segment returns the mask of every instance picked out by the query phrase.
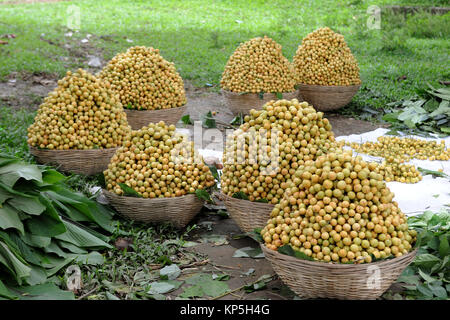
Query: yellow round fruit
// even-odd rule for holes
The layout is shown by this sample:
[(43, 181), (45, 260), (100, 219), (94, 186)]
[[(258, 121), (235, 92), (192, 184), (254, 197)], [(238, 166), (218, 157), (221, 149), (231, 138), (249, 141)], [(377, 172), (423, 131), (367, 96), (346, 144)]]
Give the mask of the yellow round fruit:
[(282, 55), (282, 47), (272, 39), (265, 36), (254, 38), (241, 44), (230, 57), (223, 72), (220, 84), (222, 89), (234, 92), (247, 93), (272, 93), (293, 92), (295, 89), (295, 74), (292, 64)]
[(63, 79), (59, 80), (57, 88), (50, 92), (38, 109), (34, 122), (28, 129), (28, 144), (36, 148), (56, 150), (79, 149), (111, 148), (120, 146), (124, 138), (131, 130), (127, 122), (126, 115), (119, 100), (105, 83), (83, 69), (79, 69), (73, 73), (69, 70)]
[(121, 103), (123, 104), (124, 108), (142, 110), (152, 110), (173, 108), (183, 106), (186, 102), (184, 84), (173, 63), (168, 62), (160, 55), (159, 50), (151, 47), (137, 46), (129, 48), (126, 52), (116, 55), (104, 68), (99, 74), (99, 77), (109, 84), (114, 92), (119, 95)]
[(329, 27), (320, 28), (306, 36), (298, 48), (293, 60), (294, 65), (297, 78), (297, 83), (315, 85), (344, 86), (360, 84), (359, 69), (358, 64), (342, 35), (334, 32)]

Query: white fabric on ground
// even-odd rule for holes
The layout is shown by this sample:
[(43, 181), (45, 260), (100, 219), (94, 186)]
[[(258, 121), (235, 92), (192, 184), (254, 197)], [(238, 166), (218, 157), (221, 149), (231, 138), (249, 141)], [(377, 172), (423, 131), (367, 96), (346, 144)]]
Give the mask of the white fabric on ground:
[[(424, 175), (420, 182), (413, 184), (409, 184), (397, 182), (388, 182), (387, 185), (395, 195), (394, 200), (398, 202), (400, 208), (406, 215), (417, 215), (427, 210), (438, 211), (445, 205), (450, 205), (450, 181), (445, 178), (434, 178), (430, 175)], [(385, 135), (389, 130), (384, 128), (380, 128), (373, 131), (357, 135), (342, 136), (336, 137), (336, 140), (343, 140), (351, 142), (363, 143), (369, 141), (375, 142), (378, 137)], [(422, 168), (436, 171), (441, 168), (445, 174), (450, 175), (450, 161), (433, 161), (412, 159), (409, 163)], [(410, 138), (441, 141), (439, 140), (445, 140), (446, 147), (450, 148), (450, 137), (443, 139), (439, 139), (425, 138), (417, 136), (406, 136)], [(354, 152), (354, 153), (362, 156), (364, 160), (382, 160), (382, 158), (365, 155)]]

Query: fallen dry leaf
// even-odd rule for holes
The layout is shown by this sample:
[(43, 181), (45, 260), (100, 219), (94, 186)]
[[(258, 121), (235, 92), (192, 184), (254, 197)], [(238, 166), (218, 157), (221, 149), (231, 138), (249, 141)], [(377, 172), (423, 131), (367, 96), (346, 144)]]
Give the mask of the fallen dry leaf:
[(119, 250), (123, 250), (127, 249), (127, 251), (131, 251), (133, 249), (130, 247), (133, 242), (133, 239), (131, 238), (117, 238), (114, 244), (115, 247)]

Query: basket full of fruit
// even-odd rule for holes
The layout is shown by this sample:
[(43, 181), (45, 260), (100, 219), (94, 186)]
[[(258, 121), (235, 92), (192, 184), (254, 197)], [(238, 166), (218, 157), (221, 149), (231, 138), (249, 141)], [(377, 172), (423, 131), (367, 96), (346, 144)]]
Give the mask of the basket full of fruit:
[(183, 80), (176, 70), (174, 64), (167, 61), (159, 54), (159, 50), (149, 47), (138, 46), (129, 48), (126, 52), (116, 55), (104, 68), (99, 74), (100, 78), (110, 85), (112, 91), (118, 95), (127, 115), (128, 122), (133, 130), (137, 130), (151, 123), (157, 123), (162, 120), (167, 124), (175, 124), (179, 121), (186, 109), (186, 100)]
[(247, 232), (266, 225), (274, 205), (278, 203), (291, 183), (300, 179), (295, 175), (297, 168), (309, 160), (313, 160), (327, 152), (333, 151), (338, 147), (328, 119), (324, 118), (322, 112), (318, 112), (306, 102), (300, 102), (296, 99), (288, 100), (269, 101), (259, 110), (251, 110), (250, 115), (244, 116), (244, 122), (240, 127), (227, 137), (223, 161), (224, 165), (221, 180), (221, 190), (227, 210), (243, 231)]
[(293, 66), (283, 55), (281, 50), (281, 46), (270, 38), (265, 36), (255, 38), (241, 44), (231, 56), (228, 61), (223, 72), (221, 82), (222, 94), (229, 109), (235, 114), (248, 114), (251, 109), (259, 109), (266, 103), (272, 100), (285, 99), (289, 100), (297, 97), (298, 93), (295, 87), (295, 78)]
[(409, 229), (406, 217), (393, 199), (394, 195), (387, 187), (382, 176), (377, 170), (377, 163), (367, 163), (359, 156), (353, 157), (351, 151), (338, 150), (319, 157), (314, 161), (308, 161), (298, 168), (296, 175), (300, 177), (286, 192), (284, 198), (275, 206), (265, 227), (261, 230), (262, 246), (265, 255), (283, 282), (302, 298), (369, 299), (376, 299), (396, 280), (416, 255), (413, 245), (417, 242), (417, 231)]
[(73, 73), (69, 71), (63, 79), (59, 80), (57, 88), (48, 95), (38, 109), (34, 122), (28, 129), (28, 143), (30, 151), (36, 158), (39, 163), (57, 165), (61, 171), (90, 175), (100, 173), (105, 170), (111, 158), (126, 136), (131, 130), (127, 123), (126, 116), (120, 103), (102, 81), (85, 71), (80, 69)]
[(361, 82), (359, 75), (359, 70), (358, 63), (347, 45), (343, 36), (327, 28), (321, 28), (309, 34), (304, 38), (295, 55), (293, 61), (297, 78), (297, 85), (302, 99), (314, 105), (317, 110), (324, 111), (330, 111), (338, 109), (348, 104), (359, 89)]
[(111, 205), (122, 215), (131, 219), (149, 223), (170, 222), (180, 228), (185, 226), (202, 208), (204, 201), (197, 194), (199, 190), (205, 190), (215, 184), (214, 177), (209, 168), (193, 148), (193, 143), (186, 141), (186, 137), (176, 132), (174, 125), (167, 125), (162, 121), (156, 124), (152, 123), (130, 134), (120, 149), (116, 152), (104, 173), (106, 186), (103, 192)]

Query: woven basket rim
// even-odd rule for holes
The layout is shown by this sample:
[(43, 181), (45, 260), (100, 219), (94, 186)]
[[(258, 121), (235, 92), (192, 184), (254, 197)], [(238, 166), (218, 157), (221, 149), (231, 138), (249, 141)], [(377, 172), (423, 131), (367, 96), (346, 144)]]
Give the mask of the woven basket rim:
[[(107, 190), (108, 189), (102, 188), (102, 193), (106, 193), (112, 195), (110, 196), (118, 197), (127, 201), (133, 200), (134, 201), (158, 202), (162, 202), (170, 200), (176, 200), (187, 197), (192, 196), (197, 196), (193, 193), (187, 194), (180, 196), (173, 197), (153, 198), (144, 198), (125, 196), (118, 195)], [(198, 200), (205, 201), (201, 199), (200, 199)]]
[(304, 84), (301, 83), (297, 84), (298, 88), (304, 88), (320, 90), (327, 90), (334, 89), (339, 90), (346, 89), (351, 90), (359, 88), (362, 85), (360, 84), (350, 85), (346, 86), (338, 85), (332, 86), (334, 85), (329, 86), (325, 85), (316, 85)]
[(342, 270), (352, 268), (356, 271), (358, 271), (358, 269), (365, 268), (368, 266), (377, 266), (382, 265), (386, 266), (393, 263), (411, 256), (415, 256), (418, 250), (418, 248), (411, 251), (404, 255), (390, 259), (386, 259), (368, 263), (354, 264), (331, 263), (316, 261), (312, 261), (301, 259), (280, 253), (278, 251), (267, 248), (264, 244), (260, 243), (262, 250), (270, 252), (276, 256), (282, 255), (283, 258), (296, 263), (300, 263), (312, 267), (317, 267), (326, 268), (332, 270)]
[(221, 191), (220, 194), (220, 196), (224, 196), (223, 197), (238, 201), (240, 200), (243, 201), (247, 201), (245, 202), (261, 205), (266, 205), (275, 206), (275, 205), (269, 202), (265, 203), (265, 202), (252, 201), (244, 199), (235, 198), (226, 194)]
[(86, 149), (66, 149), (62, 150), (58, 149), (47, 149), (37, 148), (33, 146), (29, 145), (28, 144), (29, 149), (34, 151), (41, 152), (47, 152), (62, 153), (77, 152), (81, 153), (86, 152), (100, 152), (111, 151), (115, 149), (119, 149), (120, 147), (121, 146), (110, 148), (106, 148)]
[(146, 112), (150, 113), (151, 112), (166, 111), (178, 109), (183, 108), (185, 108), (187, 104), (183, 104), (182, 106), (176, 107), (167, 108), (159, 109), (150, 110), (148, 109), (131, 109), (125, 108), (122, 110), (127, 111)]
[[(243, 95), (248, 95), (259, 96), (260, 93), (242, 92), (235, 92), (223, 89), (221, 89), (221, 92), (224, 93), (232, 95), (242, 96)], [(265, 94), (269, 94), (276, 95), (277, 93), (286, 94), (293, 94), (299, 91), (297, 90), (299, 89), (294, 89), (293, 91), (283, 92), (263, 92), (264, 96)]]

